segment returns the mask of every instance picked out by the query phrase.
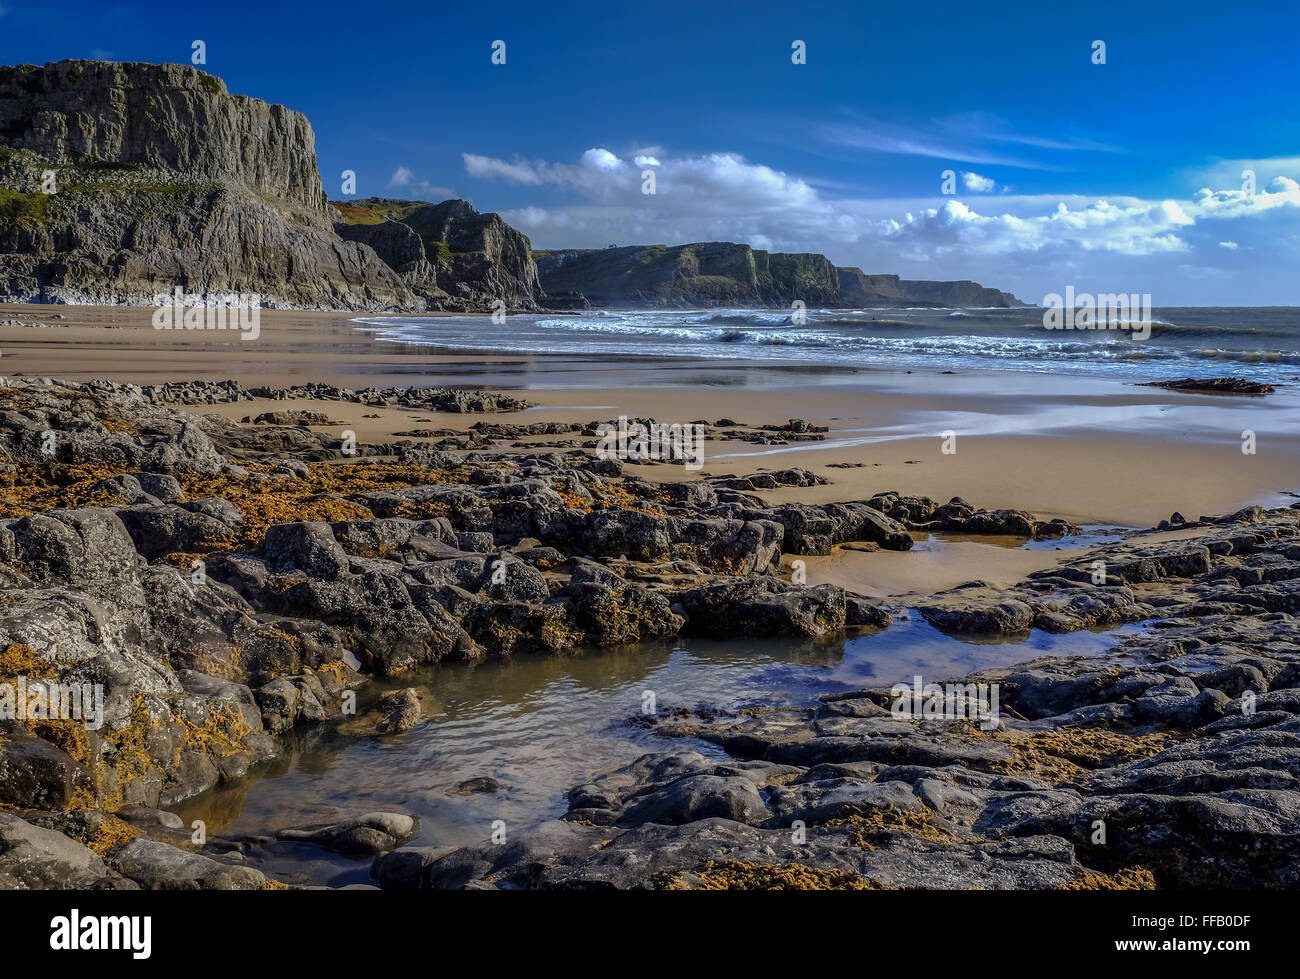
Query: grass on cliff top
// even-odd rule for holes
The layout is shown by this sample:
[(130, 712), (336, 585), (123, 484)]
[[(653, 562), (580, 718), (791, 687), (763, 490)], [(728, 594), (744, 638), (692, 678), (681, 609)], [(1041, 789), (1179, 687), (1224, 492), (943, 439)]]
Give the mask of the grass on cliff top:
[(427, 259), (432, 263), (445, 264), (455, 256), (479, 254), (473, 251), (459, 252), (453, 251), (446, 241), (440, 240), (435, 232), (441, 230), (426, 222), (412, 219), (412, 215), (421, 209), (429, 206), (429, 202), (374, 198), (353, 201), (330, 201), (331, 205), (338, 211), (344, 221), (350, 225), (377, 225), (389, 220), (404, 224), (419, 236), (424, 246)]
[(23, 193), (0, 188), (0, 227), (13, 226), (28, 230), (36, 230), (49, 224), (49, 202), (50, 196), (43, 193)]
[(354, 201), (331, 201), (330, 203), (341, 215), (344, 221), (351, 225), (370, 225), (379, 224), (387, 220), (400, 221), (409, 214), (419, 208), (427, 206), (427, 202), (374, 198), (368, 198)]

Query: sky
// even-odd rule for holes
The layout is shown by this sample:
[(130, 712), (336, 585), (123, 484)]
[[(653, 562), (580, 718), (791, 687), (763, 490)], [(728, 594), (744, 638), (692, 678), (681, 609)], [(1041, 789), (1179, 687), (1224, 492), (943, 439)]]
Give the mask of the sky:
[[(0, 0), (0, 64), (38, 63), (73, 58), (189, 63), (195, 39), (206, 46), (206, 64), (231, 90), (303, 111), (313, 124), (325, 190), (340, 200), (343, 170), (357, 173), (357, 195), (433, 200), (460, 197), (503, 216), (542, 249), (729, 239), (776, 251), (820, 251), (836, 263), (911, 278), (974, 279), (1036, 303), (1049, 293), (1148, 293), (1154, 305), (1300, 305), (1300, 59), (1300, 3), (997, 2), (617, 2), (360, 4), (351, 2), (175, 4)], [(496, 41), (504, 41), (504, 64), (492, 61)], [(646, 170), (654, 172), (654, 194), (644, 194)], [(793, 63), (797, 41), (804, 44), (804, 64)]]

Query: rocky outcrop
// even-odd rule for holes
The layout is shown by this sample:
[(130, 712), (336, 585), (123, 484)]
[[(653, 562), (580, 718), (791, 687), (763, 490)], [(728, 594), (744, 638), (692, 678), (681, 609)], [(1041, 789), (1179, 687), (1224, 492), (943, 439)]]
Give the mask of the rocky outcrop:
[(900, 285), (909, 304), (932, 304), (943, 307), (1014, 307), (1026, 305), (1009, 293), (983, 286), (971, 280), (945, 281), (915, 280), (901, 280)]
[(1150, 382), (1146, 382), (1139, 386), (1148, 386), (1183, 392), (1240, 395), (1265, 395), (1274, 393), (1276, 389), (1271, 385), (1242, 378), (1228, 377), (1226, 378), (1188, 378)]
[[(67, 61), (0, 69), (0, 295), (7, 300), (145, 305), (178, 286), (189, 292), (257, 292), (265, 305), (375, 310), (423, 308), (423, 303), (372, 250), (339, 240), (333, 231), (316, 164), (313, 132), (304, 115), (228, 92), (221, 80), (189, 66)], [(53, 171), (55, 193), (43, 193), (45, 172)]]
[(481, 214), (464, 200), (451, 200), (436, 204), (373, 198), (334, 204), (341, 219), (337, 226), (340, 237), (369, 245), (418, 293), (427, 299), (431, 308), (471, 310), (490, 308), (499, 301), (509, 310), (533, 310), (542, 294), (529, 238), (511, 227), (496, 213)]
[[(966, 600), (943, 600), (952, 627), (982, 623), (1007, 633), (1071, 607), (1072, 629), (1127, 620), (1081, 613), (1111, 605), (1161, 620), (1159, 628), (1127, 635), (1104, 655), (1053, 656), (946, 680), (933, 703), (911, 701), (911, 686), (846, 691), (823, 696), (817, 706), (756, 706), (733, 712), (677, 710), (641, 721), (662, 735), (721, 747), (726, 759), (690, 750), (652, 752), (570, 790), (568, 813), (502, 846), (479, 846), (378, 861), (371, 872), (387, 888), (812, 889), (1293, 889), (1300, 885), (1300, 650), (1294, 637), (1300, 561), (1300, 508), (1198, 520), (1201, 535), (1193, 540), (1120, 542), (1031, 577), (1010, 596), (988, 586), (963, 586)], [(997, 689), (997, 710), (980, 718), (953, 707), (969, 696), (986, 708)], [(1127, 583), (1146, 582), (1140, 607)], [(1099, 563), (1109, 574), (1093, 581)]]
[(481, 214), (465, 201), (421, 202), (369, 199), (328, 203), (322, 188), (311, 126), (300, 112), (228, 92), (222, 80), (188, 65), (67, 61), (0, 68), (0, 301), (152, 305), (158, 293), (253, 293), (265, 306), (376, 311), (487, 310), (585, 309), (594, 306), (688, 306), (787, 307), (798, 299), (809, 306), (940, 305), (1017, 305), (1015, 297), (968, 282), (908, 282), (834, 267), (823, 255), (774, 253), (726, 242), (538, 253), (535, 263), (530, 241), (496, 214)]
[[(263, 888), (273, 883), (250, 865), (311, 846), (375, 858), (373, 874), (384, 887), (1296, 887), (1300, 850), (1300, 645), (1300, 507), (1167, 521), (1180, 535), (1153, 530), (1078, 552), (1008, 589), (978, 581), (914, 601), (911, 609), (941, 631), (985, 639), (1149, 622), (1156, 628), (1125, 630), (1103, 654), (1053, 656), (956, 679), (961, 691), (998, 688), (1000, 713), (974, 717), (900, 706), (892, 689), (849, 690), (806, 704), (662, 710), (627, 722), (709, 750), (654, 751), (572, 789), (566, 816), (492, 846), (400, 848), (418, 832), (411, 815), (379, 811), (259, 837), (195, 844), (166, 808), (243, 777), (313, 731), (391, 740), (427, 721), (416, 686), (365, 697), (368, 679), (433, 664), (701, 636), (782, 638), (812, 648), (858, 628), (890, 628), (891, 612), (831, 584), (807, 584), (783, 574), (782, 555), (911, 547), (915, 530), (1058, 537), (1078, 529), (1023, 512), (886, 492), (850, 503), (767, 505), (753, 490), (814, 486), (819, 478), (801, 469), (676, 481), (643, 479), (585, 451), (450, 452), (417, 444), (338, 466), (317, 462), (313, 423), (243, 425), (178, 409), (176, 402), (234, 401), (250, 393), (230, 381), (158, 387), (6, 377), (0, 389), (0, 683), (96, 689), (90, 720), (16, 713), (0, 721), (0, 887)], [(495, 401), (407, 391), (350, 392), (314, 385), (285, 395), (463, 408)], [(266, 443), (307, 432), (306, 450), (266, 459)], [(499, 421), (471, 433), (489, 451), (515, 431)], [(472, 779), (454, 792), (492, 791)]]

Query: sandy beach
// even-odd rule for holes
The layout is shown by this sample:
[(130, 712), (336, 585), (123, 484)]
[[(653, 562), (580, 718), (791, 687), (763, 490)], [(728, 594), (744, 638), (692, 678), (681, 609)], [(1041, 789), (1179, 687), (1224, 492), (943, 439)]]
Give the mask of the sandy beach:
[[(1293, 389), (1263, 399), (1184, 394), (1114, 381), (989, 371), (958, 375), (880, 370), (843, 371), (650, 358), (618, 363), (595, 357), (455, 353), (379, 340), (350, 314), (263, 310), (260, 338), (244, 342), (237, 333), (156, 331), (147, 308), (0, 305), (0, 320), (39, 323), (42, 327), (0, 326), (0, 374), (155, 384), (187, 379), (234, 379), (252, 387), (324, 382), (348, 387), (445, 385), (510, 390), (538, 404), (524, 413), (437, 416), (437, 428), (466, 428), (481, 421), (519, 423), (649, 417), (666, 422), (730, 418), (755, 427), (799, 418), (830, 428), (825, 440), (777, 446), (706, 440), (704, 474), (747, 474), (799, 465), (828, 478), (827, 486), (772, 491), (771, 500), (819, 503), (863, 499), (886, 489), (944, 499), (959, 495), (978, 506), (1017, 508), (1082, 524), (1150, 527), (1176, 510), (1191, 518), (1253, 504), (1278, 505), (1300, 490), (1300, 443), (1294, 438), (1300, 403)], [(314, 408), (347, 425), (361, 441), (381, 441), (414, 427), (420, 411), (377, 410), (335, 402), (252, 401), (203, 408), (236, 419), (274, 408)], [(680, 479), (679, 466), (629, 466), (647, 479)], [(1242, 454), (1242, 432), (1256, 432), (1257, 454)], [(956, 453), (944, 454), (941, 436), (956, 432)]]

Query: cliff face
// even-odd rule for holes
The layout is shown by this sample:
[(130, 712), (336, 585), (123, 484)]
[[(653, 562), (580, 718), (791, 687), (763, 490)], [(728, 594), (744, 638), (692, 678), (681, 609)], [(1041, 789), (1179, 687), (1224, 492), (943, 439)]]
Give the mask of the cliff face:
[(811, 305), (833, 304), (838, 298), (837, 272), (832, 264), (822, 255), (769, 253), (736, 243), (712, 242), (673, 246), (654, 245), (536, 253), (542, 287), (549, 294), (581, 294), (594, 306), (786, 306), (798, 298)]
[(25, 149), (61, 166), (92, 159), (101, 167), (138, 166), (186, 174), (193, 179), (213, 181), (233, 180), (252, 190), (323, 214), (326, 203), (317, 169), (312, 128), (305, 117), (282, 106), (228, 93), (222, 80), (189, 66), (66, 61), (39, 67), (0, 68), (0, 137), (7, 146)]
[(337, 232), (346, 239), (366, 243), (416, 291), (438, 309), (482, 309), (499, 300), (512, 309), (535, 309), (542, 292), (530, 240), (494, 213), (482, 214), (464, 200), (451, 200), (436, 204), (372, 198), (334, 204), (341, 219)]
[(949, 281), (901, 280), (898, 276), (889, 274), (865, 274), (859, 268), (838, 268), (841, 298), (845, 305), (859, 307), (933, 306), (940, 307), (1016, 307), (1024, 305), (1012, 294), (983, 286), (969, 280)]
[(597, 307), (661, 306), (666, 307), (786, 307), (800, 299), (810, 307), (969, 306), (1021, 306), (1014, 296), (970, 282), (918, 282), (901, 280), (895, 275), (869, 275), (856, 268), (837, 268), (822, 254), (768, 253), (742, 244), (712, 242), (669, 247), (664, 245), (617, 247), (595, 250), (572, 250), (535, 253), (542, 287), (549, 296), (578, 297)]
[(841, 301), (845, 306), (860, 307), (935, 306), (940, 307), (1016, 307), (1024, 305), (1014, 295), (967, 280), (951, 281), (903, 280), (891, 274), (866, 274), (856, 267), (838, 268)]
[(903, 280), (901, 285), (909, 299), (931, 302), (943, 306), (994, 307), (1013, 307), (1025, 305), (1012, 294), (981, 285), (970, 280), (949, 281)]
[[(426, 257), (420, 234), (401, 224), (339, 235), (318, 172), (312, 128), (303, 114), (228, 92), (220, 80), (190, 66), (67, 61), (42, 66), (0, 67), (0, 296), (1, 300), (149, 305), (157, 292), (257, 292), (267, 306), (362, 310), (489, 309), (496, 298), (515, 308), (531, 308), (537, 284), (528, 241), (495, 215), (480, 215), (461, 201), (446, 205), (404, 204), (413, 213), (425, 213), (447, 243), (434, 261)], [(54, 171), (56, 193), (43, 193), (43, 174)]]

